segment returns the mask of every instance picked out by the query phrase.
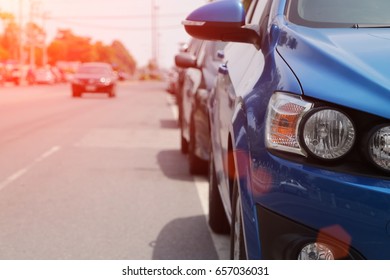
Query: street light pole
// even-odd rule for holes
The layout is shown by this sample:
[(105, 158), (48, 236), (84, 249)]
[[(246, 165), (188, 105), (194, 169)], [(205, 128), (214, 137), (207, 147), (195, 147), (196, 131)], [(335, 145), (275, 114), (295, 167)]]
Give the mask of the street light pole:
[(43, 54), (42, 63), (45, 67), (48, 63), (47, 48), (47, 44), (46, 42), (47, 38), (46, 27), (46, 21), (48, 18), (49, 14), (48, 12), (44, 12), (43, 15), (43, 27), (45, 34), (44, 33), (43, 46)]
[(18, 56), (19, 64), (21, 65), (24, 63), (23, 58), (23, 0), (19, 0), (19, 51)]
[(157, 52), (158, 47), (158, 43), (157, 22), (157, 7), (155, 3), (155, 0), (151, 0), (151, 26), (152, 46), (152, 61), (154, 65), (154, 66), (158, 67), (158, 50)]
[(37, 5), (38, 7), (38, 2), (34, 0), (30, 0), (30, 20), (29, 25), (30, 27), (28, 31), (29, 34), (27, 35), (28, 37), (30, 48), (30, 67), (32, 70), (35, 66), (36, 61), (35, 60), (35, 50), (36, 40), (35, 36), (34, 23), (36, 11)]

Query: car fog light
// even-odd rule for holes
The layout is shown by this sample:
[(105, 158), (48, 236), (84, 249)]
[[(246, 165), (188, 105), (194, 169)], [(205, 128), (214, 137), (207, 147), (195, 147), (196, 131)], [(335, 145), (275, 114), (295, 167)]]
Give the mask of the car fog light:
[(353, 145), (355, 140), (355, 129), (351, 120), (342, 112), (332, 109), (321, 109), (308, 114), (308, 117), (303, 122), (302, 139), (307, 151), (311, 154), (321, 159), (332, 160), (340, 158), (349, 152)]
[(329, 247), (322, 243), (311, 243), (302, 248), (302, 249), (299, 254), (298, 259), (299, 260), (334, 260), (334, 255)]
[(379, 129), (371, 136), (369, 143), (369, 153), (371, 158), (374, 163), (385, 170), (390, 171), (390, 126), (386, 126)]

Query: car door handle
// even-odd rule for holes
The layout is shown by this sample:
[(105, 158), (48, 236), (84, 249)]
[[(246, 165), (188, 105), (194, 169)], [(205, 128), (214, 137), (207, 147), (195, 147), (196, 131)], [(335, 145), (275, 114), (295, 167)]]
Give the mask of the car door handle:
[(227, 75), (229, 73), (228, 70), (227, 64), (221, 64), (219, 67), (218, 71), (220, 74)]
[(223, 59), (225, 58), (225, 55), (223, 50), (218, 50), (217, 53), (217, 57), (222, 60)]

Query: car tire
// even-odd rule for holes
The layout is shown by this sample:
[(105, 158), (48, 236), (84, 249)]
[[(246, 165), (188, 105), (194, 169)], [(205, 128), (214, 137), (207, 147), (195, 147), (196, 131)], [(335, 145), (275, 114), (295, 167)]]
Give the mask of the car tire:
[(196, 136), (195, 138), (196, 132), (196, 131), (194, 123), (192, 120), (190, 127), (190, 140), (188, 144), (188, 153), (189, 171), (191, 175), (206, 175), (207, 173), (207, 161), (204, 160), (198, 157), (195, 152), (196, 148)]
[(183, 154), (187, 154), (188, 152), (188, 143), (186, 139), (181, 135), (181, 153)]
[(116, 96), (115, 88), (113, 86), (112, 88), (109, 92), (108, 94), (109, 98), (112, 98)]
[(233, 260), (243, 260), (247, 259), (246, 254), (245, 244), (243, 232), (243, 226), (242, 213), (241, 200), (238, 186), (237, 177), (235, 177), (233, 185), (233, 198), (231, 226), (231, 230), (230, 239), (231, 237), (230, 258)]
[(72, 97), (77, 98), (81, 97), (81, 93), (77, 91), (73, 90), (72, 93)]
[(181, 140), (180, 145), (182, 155), (183, 154), (187, 154), (188, 152), (188, 141), (184, 138), (183, 133), (182, 118), (180, 118), (179, 126), (180, 128), (180, 136)]
[(230, 231), (230, 226), (225, 212), (220, 193), (218, 189), (217, 177), (213, 160), (211, 155), (209, 165), (209, 217), (208, 222), (210, 227), (212, 231), (218, 234), (228, 234)]

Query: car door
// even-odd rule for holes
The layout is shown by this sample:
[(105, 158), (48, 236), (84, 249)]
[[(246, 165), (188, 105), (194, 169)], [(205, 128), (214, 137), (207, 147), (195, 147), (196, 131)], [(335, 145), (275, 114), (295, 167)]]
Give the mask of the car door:
[[(188, 68), (184, 70), (182, 86), (180, 97), (178, 102), (179, 104), (179, 119), (181, 127), (182, 136), (188, 143), (189, 139), (189, 128), (191, 113), (191, 101), (193, 97), (194, 93), (199, 85), (201, 78), (201, 71), (197, 68)], [(192, 39), (188, 48), (187, 53), (191, 54), (198, 59), (199, 53), (202, 49), (203, 41), (196, 39)], [(197, 66), (199, 66), (199, 62), (197, 62)]]
[[(224, 63), (220, 66), (218, 79), (213, 102), (213, 143), (214, 161), (219, 183), (222, 190), (223, 200), (228, 201), (230, 197), (229, 182), (229, 168), (228, 163), (229, 141), (233, 115), (237, 105), (242, 99), (254, 86), (263, 71), (264, 63), (264, 54), (252, 44), (235, 43), (231, 43), (226, 46), (224, 53)], [(260, 30), (260, 23), (264, 17), (265, 12), (270, 0), (253, 0), (250, 4), (247, 16), (247, 24), (257, 25)]]

